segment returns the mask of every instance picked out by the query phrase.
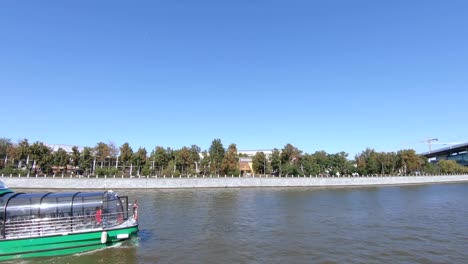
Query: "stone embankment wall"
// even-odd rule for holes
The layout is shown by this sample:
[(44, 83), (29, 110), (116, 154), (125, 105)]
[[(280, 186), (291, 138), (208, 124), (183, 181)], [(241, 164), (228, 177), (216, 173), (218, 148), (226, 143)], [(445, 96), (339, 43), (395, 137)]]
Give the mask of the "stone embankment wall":
[(343, 186), (361, 186), (384, 185), (428, 184), (433, 183), (468, 182), (468, 175), (440, 175), (438, 176), (403, 176), (381, 177), (291, 177), (284, 178), (272, 177), (227, 177), (205, 178), (201, 177), (195, 178), (90, 178), (73, 178), (49, 177), (45, 178), (27, 177), (0, 177), (3, 182), (11, 188), (57, 189), (153, 189), (176, 188), (210, 188), (263, 187), (320, 187)]

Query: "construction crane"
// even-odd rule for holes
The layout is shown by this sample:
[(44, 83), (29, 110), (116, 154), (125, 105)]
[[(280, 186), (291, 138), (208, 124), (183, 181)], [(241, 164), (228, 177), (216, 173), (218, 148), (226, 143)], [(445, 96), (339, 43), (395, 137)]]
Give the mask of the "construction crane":
[(429, 139), (421, 141), (422, 142), (428, 144), (429, 150), (430, 153), (432, 150), (432, 142), (437, 141), (438, 141), (438, 138), (431, 138), (433, 139)]

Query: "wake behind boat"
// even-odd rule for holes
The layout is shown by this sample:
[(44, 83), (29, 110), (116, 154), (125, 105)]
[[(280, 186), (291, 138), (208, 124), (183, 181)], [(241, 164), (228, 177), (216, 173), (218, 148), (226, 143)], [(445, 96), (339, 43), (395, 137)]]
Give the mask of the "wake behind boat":
[(70, 254), (92, 250), (112, 245), (119, 241), (128, 239), (137, 234), (138, 230), (138, 206), (136, 200), (133, 205), (133, 214), (129, 217), (129, 205), (127, 196), (120, 196), (111, 191), (92, 192), (32, 193), (16, 193), (12, 191), (0, 180), (0, 260)]

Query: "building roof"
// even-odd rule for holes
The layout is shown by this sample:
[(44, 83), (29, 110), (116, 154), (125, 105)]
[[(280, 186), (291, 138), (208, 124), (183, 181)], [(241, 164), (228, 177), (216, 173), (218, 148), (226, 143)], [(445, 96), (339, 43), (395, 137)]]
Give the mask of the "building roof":
[(239, 165), (240, 170), (247, 171), (251, 171), (252, 169), (249, 163), (245, 162), (240, 162)]
[(420, 154), (428, 158), (432, 158), (438, 156), (445, 155), (449, 155), (453, 153), (463, 152), (464, 151), (468, 151), (468, 142), (460, 144), (458, 144), (443, 148), (427, 152)]
[(269, 149), (265, 149), (263, 150), (238, 150), (239, 155), (240, 154), (244, 154), (251, 157), (255, 156), (255, 154), (259, 152), (263, 152), (267, 156), (272, 154), (273, 152), (273, 150)]
[[(69, 153), (73, 152), (72, 148), (75, 147), (75, 146), (74, 145), (56, 144), (43, 144), (46, 146), (52, 149), (54, 152), (59, 150), (61, 148), (67, 152), (68, 153)], [(79, 152), (83, 151), (84, 147), (78, 146), (77, 147)]]

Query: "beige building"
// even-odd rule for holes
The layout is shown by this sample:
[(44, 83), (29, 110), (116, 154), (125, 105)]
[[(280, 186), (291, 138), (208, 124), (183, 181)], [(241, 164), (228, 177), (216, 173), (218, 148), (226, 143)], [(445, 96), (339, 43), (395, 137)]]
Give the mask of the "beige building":
[(253, 171), (252, 164), (252, 158), (248, 157), (240, 157), (239, 160), (239, 169), (241, 173), (242, 176), (249, 175), (251, 175)]
[(272, 150), (240, 150), (239, 149), (238, 154), (243, 155), (248, 157), (240, 157), (239, 160), (239, 169), (241, 173), (242, 176), (246, 176), (250, 175), (254, 173), (252, 162), (252, 157), (253, 157), (259, 152), (263, 152), (267, 158), (268, 159), (270, 158), (273, 152)]

